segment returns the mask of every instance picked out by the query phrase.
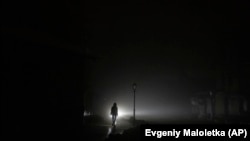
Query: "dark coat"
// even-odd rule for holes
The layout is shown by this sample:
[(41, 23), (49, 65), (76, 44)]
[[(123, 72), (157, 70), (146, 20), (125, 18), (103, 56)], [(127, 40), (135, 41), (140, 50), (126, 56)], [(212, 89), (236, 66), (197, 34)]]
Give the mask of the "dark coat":
[(118, 110), (117, 106), (112, 106), (111, 111), (111, 115), (118, 115)]

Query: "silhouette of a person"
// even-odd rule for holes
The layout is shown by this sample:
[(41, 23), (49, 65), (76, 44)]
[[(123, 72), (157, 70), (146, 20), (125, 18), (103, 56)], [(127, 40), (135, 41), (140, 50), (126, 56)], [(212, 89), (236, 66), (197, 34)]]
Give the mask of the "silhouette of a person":
[(112, 122), (112, 126), (115, 126), (115, 122), (118, 114), (118, 110), (117, 105), (118, 104), (114, 103), (111, 109)]

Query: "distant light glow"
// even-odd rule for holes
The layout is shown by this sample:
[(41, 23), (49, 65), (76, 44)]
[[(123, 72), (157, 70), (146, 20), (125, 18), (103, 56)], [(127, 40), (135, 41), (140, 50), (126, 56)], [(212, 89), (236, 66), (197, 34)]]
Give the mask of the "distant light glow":
[[(132, 114), (120, 107), (118, 107), (118, 114), (117, 119), (129, 117), (131, 114), (132, 116)], [(110, 111), (108, 111), (109, 117), (112, 118), (112, 114), (111, 116)]]
[(92, 114), (90, 112), (86, 111), (84, 111), (83, 115), (86, 116), (90, 116)]

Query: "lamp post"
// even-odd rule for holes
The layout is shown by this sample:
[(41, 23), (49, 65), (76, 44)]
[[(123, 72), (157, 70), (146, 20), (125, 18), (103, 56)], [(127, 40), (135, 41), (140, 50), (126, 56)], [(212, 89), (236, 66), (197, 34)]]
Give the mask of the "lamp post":
[(134, 97), (134, 102), (133, 115), (133, 125), (135, 125), (135, 93), (137, 85), (136, 83), (133, 83), (133, 87)]

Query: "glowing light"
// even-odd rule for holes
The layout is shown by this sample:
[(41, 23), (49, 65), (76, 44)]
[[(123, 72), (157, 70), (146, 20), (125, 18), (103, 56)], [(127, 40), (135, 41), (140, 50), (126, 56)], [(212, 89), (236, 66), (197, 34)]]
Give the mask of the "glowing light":
[[(128, 117), (128, 116), (132, 114), (128, 112), (122, 108), (119, 107), (118, 110), (118, 114), (117, 119)], [(112, 118), (112, 114), (111, 116), (110, 111), (109, 112), (109, 117)]]

